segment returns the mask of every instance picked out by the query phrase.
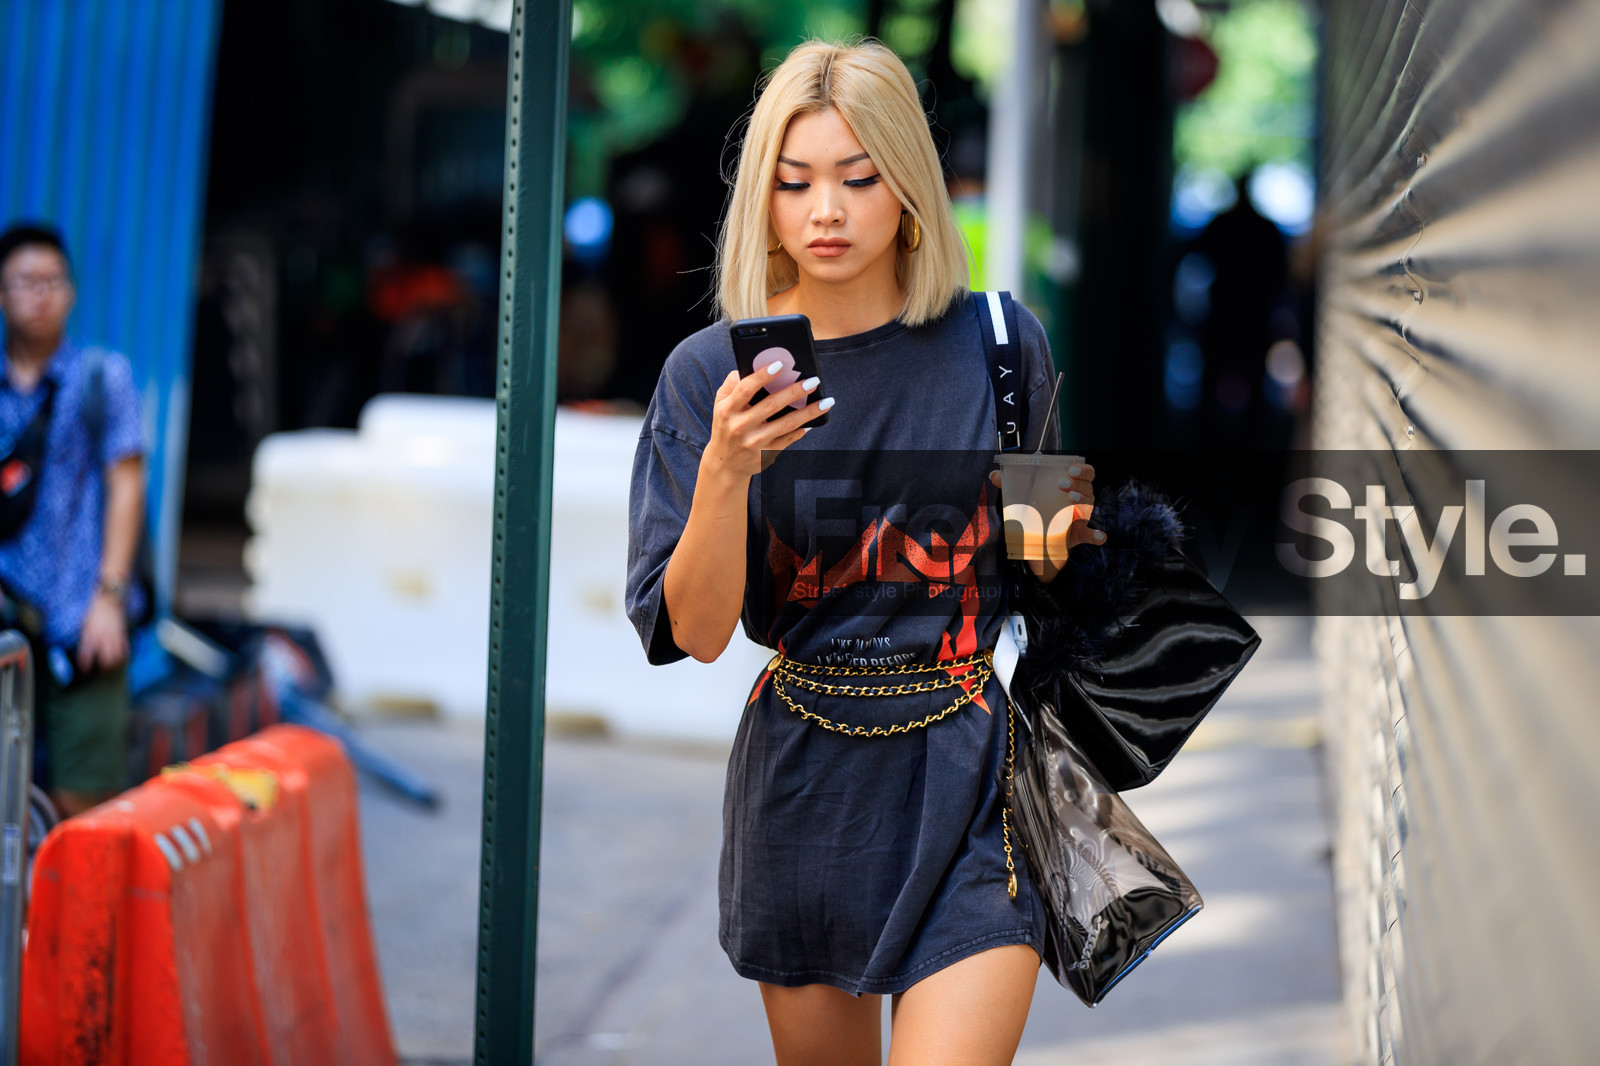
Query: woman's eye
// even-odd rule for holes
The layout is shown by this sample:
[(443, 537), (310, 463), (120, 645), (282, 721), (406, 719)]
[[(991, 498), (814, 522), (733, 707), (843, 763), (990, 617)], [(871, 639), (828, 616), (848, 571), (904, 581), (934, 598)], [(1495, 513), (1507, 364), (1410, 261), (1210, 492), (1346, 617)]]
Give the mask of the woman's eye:
[(880, 175), (874, 175), (865, 178), (845, 180), (844, 184), (849, 187), (858, 188), (867, 187), (880, 181)]
[(807, 183), (777, 181), (776, 188), (777, 191), (799, 191), (807, 188)]

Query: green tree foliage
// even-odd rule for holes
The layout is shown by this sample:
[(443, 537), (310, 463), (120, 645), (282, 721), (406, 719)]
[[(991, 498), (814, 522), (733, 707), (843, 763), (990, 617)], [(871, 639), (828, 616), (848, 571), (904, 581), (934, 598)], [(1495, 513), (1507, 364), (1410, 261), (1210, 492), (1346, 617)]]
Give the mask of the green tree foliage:
[[(568, 196), (601, 193), (611, 157), (657, 139), (681, 120), (689, 103), (691, 75), (685, 64), (686, 49), (730, 32), (743, 32), (760, 47), (763, 67), (773, 67), (791, 47), (810, 35), (837, 37), (864, 32), (865, 9), (859, 0), (574, 0), (572, 20), (572, 59), (576, 81), (571, 107)], [(716, 68), (723, 56), (713, 47), (703, 78), (747, 77), (742, 71), (723, 71)], [(742, 89), (754, 100), (754, 86)]]
[(1251, 167), (1270, 162), (1296, 163), (1310, 171), (1310, 140), (1313, 134), (1314, 74), (1317, 44), (1309, 5), (1302, 0), (1244, 0), (1214, 19), (1205, 38), (1220, 58), (1217, 78), (1196, 100), (1179, 107), (1174, 138), (1175, 161), (1179, 168), (1193, 171), (1212, 170), (1235, 175)]

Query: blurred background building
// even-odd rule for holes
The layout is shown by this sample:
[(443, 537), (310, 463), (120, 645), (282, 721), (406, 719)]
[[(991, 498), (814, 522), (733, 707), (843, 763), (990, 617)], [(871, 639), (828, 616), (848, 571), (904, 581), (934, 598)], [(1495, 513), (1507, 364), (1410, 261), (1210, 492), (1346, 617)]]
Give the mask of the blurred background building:
[[(1065, 384), (1064, 438), (1086, 453), (1121, 448), (1596, 448), (1600, 384), (1592, 359), (1600, 101), (1600, 23), (1593, 3), (1445, 0), (575, 0), (561, 314), (552, 642), (551, 711), (621, 733), (731, 736), (734, 717), (692, 718), (706, 691), (746, 685), (759, 649), (735, 651), (722, 674), (647, 674), (642, 661), (616, 668), (616, 694), (658, 677), (667, 710), (649, 719), (595, 697), (585, 647), (637, 649), (621, 609), (620, 525), (635, 421), (673, 344), (709, 320), (709, 266), (738, 134), (757, 77), (805, 34), (877, 34), (905, 57), (922, 87), (974, 262), (974, 286), (1016, 290), (1045, 323)], [(0, 0), (0, 219), (45, 218), (63, 226), (80, 276), (76, 333), (127, 351), (141, 377), (156, 454), (151, 487), (164, 597), (190, 616), (296, 612), (325, 628), (336, 670), (363, 696), (469, 719), (480, 706), (488, 590), (488, 501), (505, 130), (508, 0)], [(1595, 881), (1595, 619), (1403, 619), (1399, 613), (1316, 622), (1344, 1000), (1351, 1051), (1358, 1062), (1587, 1061), (1600, 1044), (1592, 1013), (1600, 931), (1581, 889)]]

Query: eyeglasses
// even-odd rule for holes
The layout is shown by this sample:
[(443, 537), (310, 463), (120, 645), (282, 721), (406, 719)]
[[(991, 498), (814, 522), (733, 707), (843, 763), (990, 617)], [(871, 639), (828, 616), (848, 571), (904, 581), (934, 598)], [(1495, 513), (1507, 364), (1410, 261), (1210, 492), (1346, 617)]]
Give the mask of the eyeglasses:
[(6, 279), (0, 285), (8, 293), (14, 295), (29, 294), (33, 295), (52, 294), (62, 291), (70, 284), (69, 279), (62, 275), (24, 275)]

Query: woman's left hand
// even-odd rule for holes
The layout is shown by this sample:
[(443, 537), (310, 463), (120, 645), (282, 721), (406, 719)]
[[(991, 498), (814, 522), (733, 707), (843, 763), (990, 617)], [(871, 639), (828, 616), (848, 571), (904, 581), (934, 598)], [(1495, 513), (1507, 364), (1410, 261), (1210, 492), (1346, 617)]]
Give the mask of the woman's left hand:
[[(1030, 569), (1043, 581), (1052, 581), (1060, 570), (1052, 560), (1068, 558), (1072, 549), (1081, 545), (1104, 546), (1106, 535), (1104, 531), (1093, 529), (1087, 524), (1092, 516), (1094, 500), (1093, 483), (1096, 469), (1086, 461), (1068, 468), (1069, 476), (1058, 482), (1058, 487), (1064, 496), (1063, 506), (1079, 505), (1077, 515), (1066, 529), (1047, 534), (1045, 542), (1045, 559), (1029, 561)], [(1001, 484), (1001, 476), (998, 470), (990, 474), (990, 481), (998, 488)]]

